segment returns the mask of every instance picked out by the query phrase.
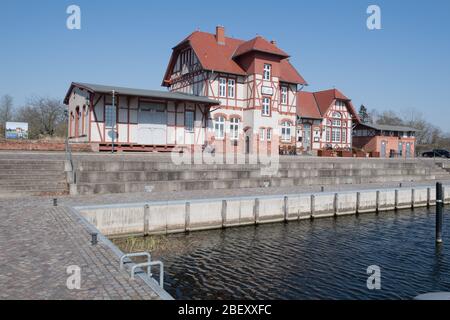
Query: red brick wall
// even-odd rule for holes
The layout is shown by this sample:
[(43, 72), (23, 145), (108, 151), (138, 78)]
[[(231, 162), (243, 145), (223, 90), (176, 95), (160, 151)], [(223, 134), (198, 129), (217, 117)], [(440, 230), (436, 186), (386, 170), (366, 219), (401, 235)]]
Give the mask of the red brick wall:
[[(0, 140), (0, 150), (4, 150), (35, 151), (65, 151), (65, 143), (61, 141), (42, 141), (36, 140), (18, 141), (4, 140)], [(74, 152), (92, 152), (93, 148), (90, 144), (71, 144), (72, 150)]]

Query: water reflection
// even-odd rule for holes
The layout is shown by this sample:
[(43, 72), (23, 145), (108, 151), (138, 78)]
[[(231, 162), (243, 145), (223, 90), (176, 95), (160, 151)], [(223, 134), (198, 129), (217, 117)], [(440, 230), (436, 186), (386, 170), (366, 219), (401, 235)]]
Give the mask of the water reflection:
[[(420, 210), (361, 215), (317, 220), (244, 227), (167, 236), (152, 241), (152, 253), (166, 264), (166, 288), (175, 298), (184, 299), (409, 299), (421, 293), (432, 291), (450, 291), (450, 274), (448, 252), (449, 234), (450, 220), (447, 213), (444, 217), (444, 244), (436, 248), (434, 238), (434, 214), (426, 209)], [(382, 290), (371, 291), (366, 288), (367, 268), (371, 265), (381, 266)], [(115, 241), (122, 249), (127, 250), (127, 244), (123, 241)]]

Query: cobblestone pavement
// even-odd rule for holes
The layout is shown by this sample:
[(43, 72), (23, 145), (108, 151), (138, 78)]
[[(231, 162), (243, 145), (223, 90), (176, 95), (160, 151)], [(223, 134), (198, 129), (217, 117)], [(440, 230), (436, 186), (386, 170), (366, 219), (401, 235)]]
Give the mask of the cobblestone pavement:
[[(101, 241), (95, 247), (90, 244), (90, 235), (86, 226), (78, 221), (78, 217), (65, 207), (53, 207), (48, 198), (30, 197), (25, 199), (13, 198), (0, 200), (0, 299), (90, 299), (159, 299), (158, 295), (139, 277), (132, 281), (128, 273), (119, 269), (119, 259), (106, 244)], [(81, 268), (81, 290), (69, 290), (65, 284), (68, 278), (67, 267), (75, 264)]]

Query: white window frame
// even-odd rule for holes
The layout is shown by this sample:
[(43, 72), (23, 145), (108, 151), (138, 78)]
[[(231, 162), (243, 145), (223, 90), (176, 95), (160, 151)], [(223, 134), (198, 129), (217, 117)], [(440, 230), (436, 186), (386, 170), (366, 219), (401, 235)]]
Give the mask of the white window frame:
[(326, 126), (325, 129), (325, 138), (326, 142), (331, 142), (331, 127)]
[(265, 139), (265, 128), (260, 128), (259, 137), (260, 141), (264, 141)]
[(334, 127), (333, 126), (331, 135), (332, 141), (330, 142), (335, 143), (340, 143), (341, 141), (341, 128), (339, 127)]
[(230, 119), (230, 140), (238, 140), (239, 138), (239, 127), (240, 119), (236, 117), (234, 117)]
[(270, 64), (264, 64), (263, 79), (263, 80), (270, 81), (271, 79), (271, 71), (272, 65)]
[(267, 128), (266, 137), (267, 137), (267, 141), (271, 141), (272, 139), (272, 128)]
[(236, 83), (234, 79), (228, 79), (228, 97), (231, 98), (235, 98), (235, 91), (236, 85), (235, 85)]
[[(185, 130), (188, 132), (194, 132), (194, 128), (195, 116), (194, 111), (190, 110), (187, 110), (185, 113)], [(188, 114), (192, 116), (191, 117), (189, 120)], [(192, 121), (189, 121), (190, 120)]]
[(281, 86), (281, 104), (286, 105), (288, 104), (288, 87), (286, 86)]
[(286, 142), (290, 142), (292, 137), (291, 132), (291, 123), (287, 122), (289, 121), (284, 121), (281, 125), (281, 137), (282, 141)]
[(262, 109), (261, 109), (263, 117), (264, 116), (270, 116), (270, 108), (271, 102), (270, 98), (266, 97), (264, 97), (262, 103)]
[(215, 138), (221, 140), (223, 140), (225, 137), (225, 118), (221, 116), (218, 117), (214, 119), (214, 126)]
[(219, 80), (219, 97), (226, 98), (226, 89), (227, 83), (226, 78), (222, 77), (220, 77)]

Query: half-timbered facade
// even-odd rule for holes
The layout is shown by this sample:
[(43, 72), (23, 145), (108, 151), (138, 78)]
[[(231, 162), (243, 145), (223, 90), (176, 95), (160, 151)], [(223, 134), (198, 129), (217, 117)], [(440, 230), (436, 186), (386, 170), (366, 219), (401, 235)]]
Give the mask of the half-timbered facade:
[(273, 150), (282, 150), (295, 149), (295, 132), (298, 85), (306, 85), (305, 81), (288, 60), (289, 55), (277, 47), (274, 41), (270, 42), (259, 36), (247, 41), (226, 37), (224, 28), (219, 26), (214, 34), (197, 31), (191, 34), (174, 48), (162, 85), (168, 87), (171, 92), (181, 92), (201, 96), (220, 101), (220, 107), (212, 109), (209, 127), (212, 140), (217, 152), (225, 153), (229, 151), (244, 153), (264, 152), (268, 149)]
[(68, 135), (71, 142), (82, 142), (89, 143), (100, 151), (112, 150), (113, 142), (117, 151), (171, 151), (174, 147), (185, 148), (190, 148), (194, 146), (201, 148), (207, 143), (208, 121), (211, 108), (220, 103), (204, 97), (160, 91), (135, 89), (82, 83), (72, 83), (67, 93), (64, 101), (68, 108)]
[(350, 149), (352, 146), (352, 131), (354, 124), (359, 123), (359, 118), (350, 100), (337, 89), (333, 89), (314, 93), (310, 92), (299, 92), (297, 95), (297, 140), (296, 145), (298, 153), (305, 152), (310, 152), (314, 153), (318, 150), (325, 149)]

